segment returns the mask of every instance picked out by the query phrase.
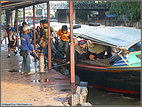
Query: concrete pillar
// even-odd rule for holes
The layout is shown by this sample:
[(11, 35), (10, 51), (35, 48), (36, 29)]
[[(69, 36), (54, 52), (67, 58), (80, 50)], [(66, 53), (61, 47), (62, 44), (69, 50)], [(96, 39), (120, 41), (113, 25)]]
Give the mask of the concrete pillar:
[(40, 72), (45, 72), (44, 69), (44, 54), (42, 52), (39, 57), (39, 62), (40, 68)]
[(15, 14), (16, 13), (14, 9), (12, 12), (12, 25), (14, 28), (14, 24)]

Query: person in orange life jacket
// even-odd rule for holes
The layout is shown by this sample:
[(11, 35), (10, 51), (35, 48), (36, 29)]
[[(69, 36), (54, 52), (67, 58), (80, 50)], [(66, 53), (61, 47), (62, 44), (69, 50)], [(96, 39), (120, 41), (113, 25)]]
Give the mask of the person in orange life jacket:
[(57, 31), (58, 40), (60, 36), (61, 41), (60, 39), (59, 45), (59, 49), (62, 53), (63, 55), (64, 53), (64, 57), (66, 57), (68, 49), (69, 49), (70, 33), (69, 31), (68, 33), (68, 29), (66, 25), (63, 25), (61, 30), (60, 28), (58, 32)]
[(9, 41), (8, 46), (8, 57), (6, 58), (10, 58), (10, 50), (13, 51), (14, 51), (15, 55), (17, 54), (16, 47), (15, 49), (16, 42), (16, 38), (17, 40), (15, 33), (14, 35), (14, 31), (11, 29), (9, 30), (8, 41)]
[(23, 56), (23, 59), (21, 71), (21, 75), (25, 73), (27, 72), (25, 72), (26, 70), (29, 75), (31, 73), (30, 68), (30, 51), (34, 53), (35, 53), (35, 51), (32, 46), (31, 44), (29, 35), (28, 35), (30, 31), (30, 27), (26, 25), (23, 27), (24, 34), (20, 36), (22, 37), (20, 38), (21, 40), (21, 50), (28, 52), (27, 53), (27, 54)]

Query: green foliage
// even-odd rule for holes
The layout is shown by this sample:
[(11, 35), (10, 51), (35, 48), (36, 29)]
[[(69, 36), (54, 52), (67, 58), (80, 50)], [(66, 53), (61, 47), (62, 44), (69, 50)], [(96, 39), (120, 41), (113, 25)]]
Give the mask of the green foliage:
[(120, 15), (124, 15), (126, 19), (126, 20), (133, 21), (139, 21), (140, 19), (140, 2), (113, 2), (112, 1), (111, 6), (109, 10), (110, 11), (106, 13), (112, 14), (116, 14), (118, 16), (116, 17), (120, 17)]

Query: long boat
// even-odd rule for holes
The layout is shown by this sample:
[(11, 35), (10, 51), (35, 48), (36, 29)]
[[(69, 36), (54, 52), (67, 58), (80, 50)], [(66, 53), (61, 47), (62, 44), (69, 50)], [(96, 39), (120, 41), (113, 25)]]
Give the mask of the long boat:
[[(141, 61), (141, 49), (140, 51), (141, 45), (141, 30), (135, 28), (121, 27), (97, 27), (87, 26), (85, 25), (80, 28), (76, 29), (73, 31), (76, 36), (77, 37), (92, 41), (98, 44), (108, 47), (114, 48), (118, 50), (115, 55), (113, 55), (108, 58), (96, 60), (83, 59), (79, 59), (76, 65), (76, 73), (82, 81), (86, 81), (92, 86), (101, 89), (113, 92), (134, 95), (139, 95), (141, 94), (140, 89), (140, 85)], [(129, 53), (124, 54), (127, 50), (128, 52)], [(135, 51), (134, 49), (135, 46)]]
[[(95, 60), (83, 59), (81, 57), (77, 57), (78, 59), (76, 65), (75, 63), (75, 67), (76, 77), (80, 79), (76, 78), (76, 80), (87, 81), (89, 85), (97, 88), (113, 92), (126, 94), (140, 96), (141, 92), (140, 91), (141, 82), (140, 84), (141, 64), (141, 30), (136, 28), (128, 27), (114, 26), (116, 27), (102, 26), (95, 26), (81, 25), (79, 28), (73, 29), (74, 36), (78, 38), (82, 38), (85, 40), (90, 40), (95, 43), (98, 44), (108, 47), (112, 49), (116, 49), (118, 51), (113, 55), (111, 55), (111, 56), (104, 59)], [(51, 23), (51, 25), (57, 32), (61, 27), (63, 25), (67, 25), (69, 28), (69, 24), (61, 23)], [(71, 72), (68, 72), (70, 68), (69, 66), (66, 66), (67, 69), (60, 67), (59, 71), (64, 71), (63, 74), (67, 74), (67, 75)], [(134, 46), (135, 47), (136, 45), (136, 50), (132, 50)], [(124, 52), (129, 51), (128, 54)], [(57, 62), (63, 62), (58, 60)]]

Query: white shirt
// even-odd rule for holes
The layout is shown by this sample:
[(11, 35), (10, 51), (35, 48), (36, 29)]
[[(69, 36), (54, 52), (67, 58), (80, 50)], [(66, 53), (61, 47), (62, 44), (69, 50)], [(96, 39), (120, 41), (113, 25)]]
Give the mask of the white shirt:
[[(16, 37), (14, 33), (13, 32), (10, 36), (9, 34), (9, 39), (10, 41), (14, 41), (16, 39)], [(13, 36), (13, 37), (12, 38), (12, 36)], [(14, 40), (13, 39), (14, 37)]]

